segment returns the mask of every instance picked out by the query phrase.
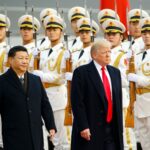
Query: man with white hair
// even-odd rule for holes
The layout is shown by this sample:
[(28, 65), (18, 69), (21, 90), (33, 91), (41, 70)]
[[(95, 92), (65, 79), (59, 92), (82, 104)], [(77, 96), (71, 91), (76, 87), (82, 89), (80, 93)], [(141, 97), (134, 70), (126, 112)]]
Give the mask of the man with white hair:
[(121, 76), (119, 70), (109, 65), (111, 58), (111, 43), (104, 39), (101, 39), (93, 44), (91, 48), (91, 54), (93, 61), (86, 65), (83, 65), (75, 69), (72, 82), (71, 99), (72, 107), (74, 118), (73, 124), (72, 135), (71, 150), (92, 150), (90, 149), (98, 150), (102, 149), (103, 150), (123, 150), (123, 138), (122, 109), (122, 97)]

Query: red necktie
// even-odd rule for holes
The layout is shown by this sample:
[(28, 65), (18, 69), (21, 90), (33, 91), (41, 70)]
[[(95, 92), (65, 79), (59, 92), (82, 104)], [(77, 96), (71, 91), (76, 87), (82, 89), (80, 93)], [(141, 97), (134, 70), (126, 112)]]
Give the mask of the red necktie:
[(111, 91), (109, 81), (107, 76), (105, 72), (105, 68), (103, 67), (101, 68), (102, 72), (102, 76), (103, 84), (106, 96), (108, 104), (107, 119), (106, 120), (107, 122), (111, 122), (112, 118), (112, 106)]

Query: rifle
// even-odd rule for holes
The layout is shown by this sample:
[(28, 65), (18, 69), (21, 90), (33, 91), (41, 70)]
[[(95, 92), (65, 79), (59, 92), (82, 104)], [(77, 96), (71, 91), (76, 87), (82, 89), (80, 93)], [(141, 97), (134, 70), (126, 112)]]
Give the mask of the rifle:
[[(130, 100), (129, 105), (127, 109), (127, 112), (125, 120), (125, 127), (135, 128), (134, 127), (134, 103), (136, 99), (136, 94), (135, 90), (136, 92), (135, 82), (130, 81), (129, 84), (129, 88)], [(135, 69), (134, 60), (133, 50), (132, 53), (131, 59), (130, 57), (129, 62), (129, 73), (135, 73)], [(132, 50), (132, 42), (132, 38), (130, 34), (128, 37), (128, 38), (130, 42), (130, 44), (129, 48)]]
[[(72, 125), (72, 114), (71, 99), (71, 81), (67, 81), (67, 105), (65, 109), (65, 114), (64, 125)], [(66, 62), (66, 72), (71, 72), (72, 70), (72, 66), (71, 57), (67, 59)]]
[[(134, 128), (134, 103), (136, 100), (136, 89), (135, 82), (131, 82), (131, 80), (129, 84), (130, 90), (129, 88), (130, 97), (130, 101), (129, 105), (127, 109), (127, 113), (125, 123), (125, 127), (129, 127)], [(129, 73), (135, 73), (134, 57), (133, 52), (132, 50), (132, 54), (132, 55), (129, 61)], [(140, 17), (142, 20), (142, 0), (139, 0), (139, 1), (140, 14), (141, 12)], [(130, 43), (130, 48), (132, 49), (132, 40)]]
[[(67, 105), (65, 109), (65, 114), (64, 125), (67, 126), (72, 125), (72, 114), (71, 99), (71, 81), (67, 81)], [(71, 55), (70, 53), (70, 57), (66, 59), (66, 72), (72, 72), (72, 64)], [(66, 45), (66, 49), (70, 52), (69, 53), (71, 52), (68, 50), (68, 36), (64, 30), (64, 40)], [(63, 14), (63, 11), (62, 12)]]
[[(125, 127), (135, 128), (134, 127), (134, 103), (136, 100), (136, 94), (135, 90), (136, 92), (135, 82), (131, 82), (130, 80), (129, 86), (130, 100), (130, 101), (129, 105), (127, 109), (127, 113), (125, 123)], [(132, 55), (129, 61), (129, 73), (135, 73), (134, 57), (133, 55)]]
[(27, 0), (25, 0), (25, 4), (24, 2), (25, 6), (25, 14), (28, 14), (28, 7)]

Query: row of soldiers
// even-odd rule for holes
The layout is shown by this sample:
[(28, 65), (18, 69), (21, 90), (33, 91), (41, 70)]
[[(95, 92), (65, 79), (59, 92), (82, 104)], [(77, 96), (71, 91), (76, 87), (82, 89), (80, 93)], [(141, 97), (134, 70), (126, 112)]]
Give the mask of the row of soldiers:
[[(130, 40), (125, 40), (124, 35), (126, 29), (124, 25), (119, 21), (119, 17), (114, 10), (106, 9), (101, 10), (98, 14), (99, 25), (94, 21), (88, 11), (81, 7), (72, 7), (68, 13), (68, 18), (74, 34), (72, 39), (68, 39), (65, 33), (67, 31), (65, 23), (60, 14), (55, 9), (49, 8), (42, 10), (40, 14), (40, 18), (44, 31), (44, 35), (43, 39), (37, 41), (34, 35), (37, 33), (40, 28), (40, 22), (34, 16), (27, 14), (20, 17), (18, 21), (22, 43), (28, 50), (30, 62), (29, 65), (29, 71), (40, 77), (45, 88), (53, 110), (57, 129), (57, 133), (53, 141), (56, 150), (61, 150), (69, 148), (70, 140), (71, 128), (64, 126), (65, 110), (67, 103), (67, 92), (66, 81), (72, 81), (73, 72), (77, 67), (88, 63), (92, 60), (90, 50), (94, 39), (99, 31), (103, 34), (106, 39), (111, 42), (112, 46), (111, 53), (112, 59), (110, 64), (120, 69), (122, 77), (123, 105), (124, 123), (124, 150), (137, 150), (137, 142), (141, 142), (143, 150), (147, 150), (150, 149), (150, 144), (149, 140), (150, 136), (150, 111), (149, 107), (150, 102), (149, 98), (150, 94), (150, 39), (150, 18), (147, 12), (143, 10), (137, 9), (130, 10), (128, 13), (128, 25), (131, 38)], [(10, 21), (8, 17), (0, 13), (0, 74), (5, 72), (9, 66), (7, 62), (7, 54), (10, 47), (6, 41), (6, 34), (10, 26)], [(129, 105), (129, 81), (136, 83), (136, 99), (134, 113), (135, 111), (135, 129), (125, 127), (125, 120), (127, 112), (127, 108)], [(133, 55), (135, 59), (135, 73), (128, 73), (129, 60)], [(70, 64), (72, 69), (72, 73), (66, 70), (66, 60), (71, 59)], [(45, 140), (44, 141), (45, 150), (49, 149), (48, 148), (46, 136), (46, 129), (43, 128)], [(63, 35), (65, 35), (65, 40), (63, 40)], [(0, 144), (2, 145), (2, 140)]]

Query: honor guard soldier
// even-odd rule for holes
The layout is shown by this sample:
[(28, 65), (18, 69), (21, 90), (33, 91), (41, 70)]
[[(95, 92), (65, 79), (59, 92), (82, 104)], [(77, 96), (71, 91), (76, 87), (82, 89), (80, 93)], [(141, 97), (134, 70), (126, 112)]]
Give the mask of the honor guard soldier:
[[(4, 73), (7, 69), (8, 66), (7, 59), (8, 58), (7, 55), (10, 48), (11, 47), (7, 44), (6, 40), (6, 36), (8, 35), (6, 35), (10, 27), (10, 21), (8, 17), (2, 14), (0, 14), (0, 75)], [(1, 127), (2, 127), (1, 124), (1, 117), (0, 120), (0, 150), (4, 149), (3, 148), (2, 136)]]
[(129, 91), (128, 87), (129, 85), (126, 74), (127, 70), (127, 60), (126, 55), (124, 51), (121, 46), (121, 45), (123, 38), (123, 34), (125, 31), (126, 30), (124, 25), (119, 21), (118, 20), (108, 19), (102, 25), (103, 31), (104, 29), (105, 37), (106, 39), (111, 42), (112, 46), (111, 53), (111, 65), (117, 68), (121, 71), (122, 83), (123, 102), (123, 112), (124, 118), (123, 116), (124, 128), (124, 149), (127, 150), (131, 149), (136, 150), (136, 144), (135, 135), (132, 128), (125, 128), (125, 121), (127, 110), (127, 108), (129, 104)]
[[(22, 43), (25, 48), (27, 48), (29, 56), (30, 63), (29, 64), (29, 71), (32, 71), (37, 68), (34, 68), (34, 56), (37, 55), (37, 51), (36, 42), (34, 39), (34, 33), (37, 32), (40, 28), (40, 23), (37, 19), (37, 18), (34, 17), (30, 15), (24, 15), (20, 17), (18, 21), (18, 25), (20, 29), (20, 34), (22, 39)], [(34, 18), (34, 20), (32, 19)]]
[(145, 19), (140, 20), (140, 25), (142, 36), (144, 43), (144, 50), (143, 50), (139, 53), (135, 55), (135, 74), (133, 73), (129, 73), (128, 76), (129, 81), (135, 82), (136, 84), (136, 99), (134, 107), (135, 119), (135, 127), (138, 126), (138, 139), (141, 143), (143, 150), (149, 150), (150, 148), (150, 107), (149, 109), (150, 103), (150, 17), (143, 18)]
[(7, 33), (10, 27), (10, 21), (8, 17), (2, 14), (0, 14), (0, 74), (4, 73), (6, 70), (8, 65), (7, 60), (7, 54), (10, 48), (10, 44), (9, 46), (6, 41)]
[(77, 26), (77, 21), (81, 18), (85, 17), (89, 17), (89, 14), (87, 10), (84, 9), (86, 8), (80, 7), (74, 7), (70, 9), (68, 15), (68, 19), (71, 25), (72, 30), (74, 35), (72, 36), (76, 37), (72, 40), (70, 40), (69, 45), (69, 49), (72, 53), (73, 52), (82, 47), (82, 43), (79, 36), (79, 32)]
[(40, 14), (40, 21), (41, 21), (44, 32), (44, 37), (40, 40), (38, 42), (38, 47), (40, 50), (49, 48), (50, 46), (50, 41), (47, 36), (45, 32), (44, 23), (43, 25), (44, 21), (44, 20), (47, 16), (56, 15), (60, 16), (56, 10), (52, 8), (46, 8), (42, 10)]
[(63, 43), (61, 42), (61, 38), (66, 25), (65, 24), (63, 20), (59, 17), (55, 15), (50, 15), (52, 16), (47, 16), (44, 20), (44, 25), (46, 33), (50, 41), (51, 45), (52, 46), (48, 49), (44, 50), (41, 51), (40, 56), (40, 70), (35, 70), (34, 73), (40, 77), (46, 89), (54, 114), (57, 131), (56, 135), (53, 141), (53, 142), (55, 146), (56, 150), (58, 149), (62, 150), (66, 147), (68, 146), (69, 147), (67, 135), (66, 128), (64, 125), (65, 108), (67, 103), (67, 92), (66, 88), (64, 75), (65, 69), (65, 64), (64, 55), (65, 49)]
[[(92, 60), (91, 55), (91, 48), (92, 44), (91, 37), (91, 32), (94, 37), (95, 37), (99, 30), (99, 27), (97, 23), (93, 20), (92, 21), (88, 18), (84, 18), (86, 17), (79, 19), (77, 22), (77, 27), (79, 32), (79, 36), (83, 44), (82, 48), (77, 50), (78, 51), (72, 52), (71, 58), (72, 60), (72, 69), (73, 71), (78, 67), (82, 65), (87, 64)], [(74, 73), (70, 73), (68, 72), (65, 74), (66, 80), (72, 80), (72, 74)]]
[(100, 28), (103, 29), (101, 27), (102, 23), (108, 19), (113, 19), (120, 20), (119, 16), (117, 15), (119, 14), (115, 14), (117, 13), (113, 10), (109, 9), (102, 9), (104, 10), (100, 10), (98, 14), (98, 21), (100, 24)]
[[(140, 19), (144, 18), (149, 16), (149, 15), (146, 11), (138, 9), (133, 9), (129, 11), (128, 14), (128, 15), (129, 33), (132, 37), (132, 50), (133, 50), (135, 54), (140, 52), (143, 48), (144, 50), (144, 44), (143, 40), (141, 36), (141, 32), (139, 24)], [(126, 41), (122, 43), (123, 49), (126, 49), (124, 50), (128, 51), (130, 47), (130, 41), (126, 42), (128, 41)]]

